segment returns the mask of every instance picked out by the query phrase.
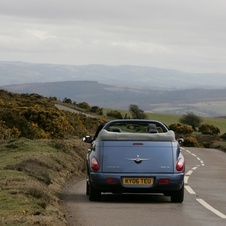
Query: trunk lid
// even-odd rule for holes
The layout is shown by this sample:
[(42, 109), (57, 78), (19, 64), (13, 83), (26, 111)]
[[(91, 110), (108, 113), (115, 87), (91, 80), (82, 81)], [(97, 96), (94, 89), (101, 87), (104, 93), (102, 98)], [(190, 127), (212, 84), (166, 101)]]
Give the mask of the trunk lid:
[(168, 141), (114, 141), (103, 141), (99, 143), (102, 150), (103, 157), (102, 160), (103, 172), (106, 173), (173, 173), (174, 169), (173, 150), (172, 142)]

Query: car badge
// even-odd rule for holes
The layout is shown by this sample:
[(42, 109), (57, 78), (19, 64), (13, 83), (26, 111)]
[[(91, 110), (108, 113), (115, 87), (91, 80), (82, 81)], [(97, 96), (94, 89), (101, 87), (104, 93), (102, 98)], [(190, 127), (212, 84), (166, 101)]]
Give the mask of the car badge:
[(136, 158), (125, 158), (128, 160), (136, 162), (138, 164), (142, 162), (143, 161), (151, 160), (148, 158), (140, 158), (140, 157), (138, 154)]

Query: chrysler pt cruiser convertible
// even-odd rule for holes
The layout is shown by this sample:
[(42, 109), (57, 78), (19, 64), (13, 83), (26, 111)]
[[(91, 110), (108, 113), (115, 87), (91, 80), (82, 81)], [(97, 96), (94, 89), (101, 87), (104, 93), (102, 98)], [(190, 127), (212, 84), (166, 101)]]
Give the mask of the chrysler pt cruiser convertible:
[(94, 137), (88, 135), (83, 137), (83, 141), (91, 143), (91, 147), (88, 151), (86, 162), (87, 172), (86, 194), (88, 195), (90, 201), (96, 201), (101, 200), (101, 193), (109, 192), (114, 193), (162, 193), (163, 195), (171, 197), (171, 202), (179, 203), (183, 202), (184, 196), (184, 182), (185, 162), (178, 142), (173, 131), (168, 129), (166, 125), (160, 121), (150, 120), (126, 119), (120, 120), (113, 120), (99, 127)]

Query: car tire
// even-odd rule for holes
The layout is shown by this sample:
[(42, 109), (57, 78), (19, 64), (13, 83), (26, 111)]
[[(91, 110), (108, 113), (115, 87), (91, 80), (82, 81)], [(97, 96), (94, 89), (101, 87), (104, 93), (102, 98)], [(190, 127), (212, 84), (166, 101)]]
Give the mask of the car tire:
[(89, 192), (88, 190), (89, 196), (89, 200), (92, 201), (100, 201), (101, 199), (101, 192), (96, 190), (96, 188), (95, 190), (90, 182), (89, 187)]
[(184, 199), (184, 186), (182, 186), (182, 188), (180, 190), (176, 191), (171, 194), (171, 202), (174, 203), (182, 203)]
[(164, 192), (163, 195), (166, 196), (171, 196), (171, 193), (169, 192)]
[(89, 183), (87, 178), (86, 183), (86, 195), (89, 196)]

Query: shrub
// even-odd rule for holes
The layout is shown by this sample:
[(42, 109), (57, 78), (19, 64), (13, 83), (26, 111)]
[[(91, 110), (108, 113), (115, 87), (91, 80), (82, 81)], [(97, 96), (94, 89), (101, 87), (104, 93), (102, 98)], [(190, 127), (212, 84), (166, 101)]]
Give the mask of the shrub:
[(187, 137), (186, 137), (184, 141), (183, 145), (189, 147), (198, 147), (199, 145), (195, 137), (191, 136)]
[(212, 125), (206, 124), (202, 124), (199, 128), (199, 132), (203, 133), (201, 134), (210, 135), (216, 135), (220, 133), (220, 132), (219, 128)]
[(69, 98), (65, 97), (63, 101), (63, 103), (67, 103), (72, 104), (72, 100)]
[(90, 110), (90, 105), (86, 102), (82, 102), (77, 105), (77, 106), (84, 109), (89, 110)]
[(219, 137), (222, 138), (220, 139), (226, 140), (226, 133), (225, 133)]
[(90, 108), (90, 112), (91, 112), (95, 113), (99, 115), (103, 115), (103, 108), (101, 108), (97, 106), (93, 106)]
[(212, 142), (203, 142), (202, 146), (203, 144), (203, 147), (208, 148), (210, 148), (212, 144)]
[(177, 134), (181, 134), (185, 135), (187, 134), (191, 134), (193, 131), (192, 127), (188, 125), (179, 123), (175, 123), (177, 124), (173, 124), (169, 125), (169, 129), (172, 130)]
[(118, 119), (123, 119), (123, 117), (121, 113), (122, 112), (120, 112), (116, 110), (111, 110), (113, 111), (109, 111), (107, 114), (108, 117), (110, 117)]

